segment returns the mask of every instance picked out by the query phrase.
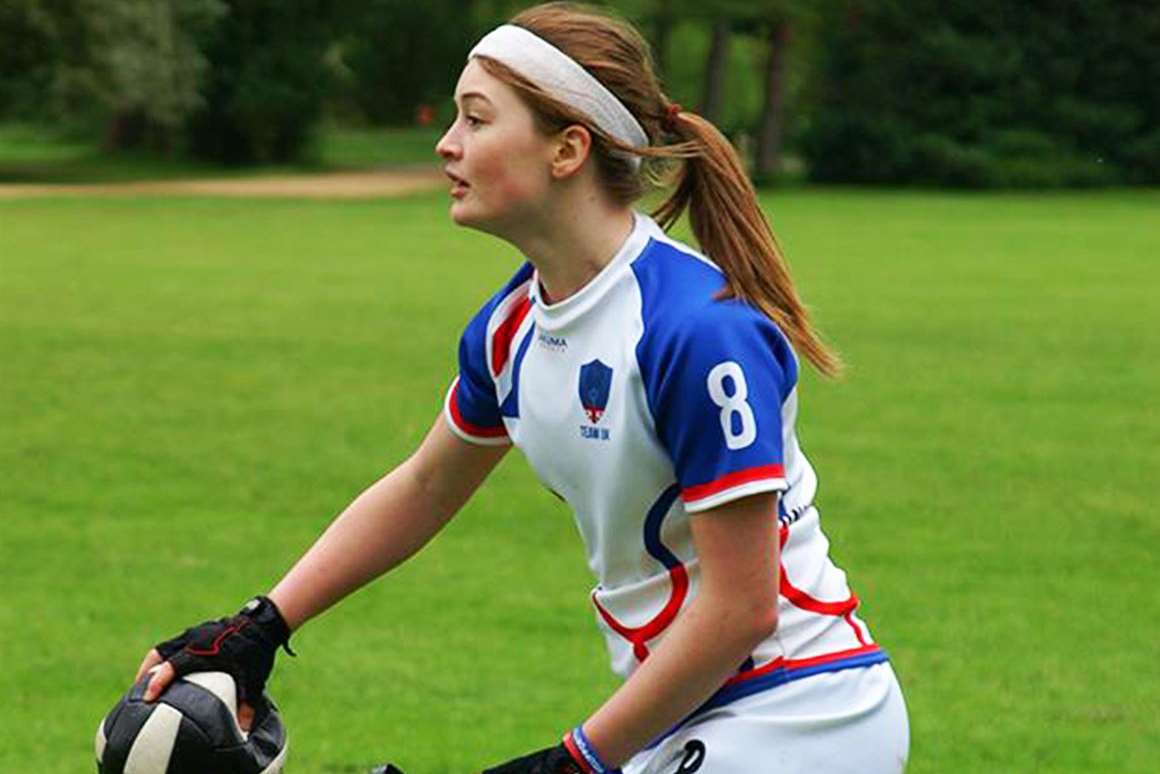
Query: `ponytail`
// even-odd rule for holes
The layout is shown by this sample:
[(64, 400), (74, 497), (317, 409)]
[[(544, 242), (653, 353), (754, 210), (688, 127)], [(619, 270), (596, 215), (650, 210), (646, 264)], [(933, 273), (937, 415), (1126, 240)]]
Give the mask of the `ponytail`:
[(836, 378), (844, 367), (838, 355), (826, 345), (812, 324), (808, 310), (797, 293), (780, 245), (758, 204), (756, 194), (731, 143), (707, 119), (678, 109), (666, 111), (664, 128), (682, 141), (678, 144), (651, 148), (648, 155), (683, 159), (674, 181), (675, 191), (651, 214), (666, 231), (688, 210), (691, 229), (702, 251), (721, 268), (729, 284), (720, 297), (741, 299), (753, 305), (777, 324), (793, 345), (821, 374)]

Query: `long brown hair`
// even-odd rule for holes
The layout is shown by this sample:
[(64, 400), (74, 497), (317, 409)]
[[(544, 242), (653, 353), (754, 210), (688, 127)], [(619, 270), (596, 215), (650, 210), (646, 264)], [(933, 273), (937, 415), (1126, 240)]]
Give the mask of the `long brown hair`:
[[(756, 194), (732, 145), (711, 122), (674, 104), (662, 91), (655, 74), (649, 45), (632, 25), (593, 7), (571, 2), (552, 2), (526, 9), (511, 19), (510, 23), (525, 28), (567, 54), (611, 91), (639, 121), (651, 141), (647, 149), (625, 145), (593, 126), (592, 122), (495, 59), (479, 57), (482, 68), (514, 88), (529, 105), (541, 130), (550, 135), (572, 124), (583, 124), (593, 136), (593, 153), (601, 179), (614, 199), (626, 205), (640, 198), (651, 185), (675, 184), (673, 193), (651, 214), (666, 231), (688, 210), (691, 229), (702, 251), (721, 268), (728, 282), (720, 297), (736, 297), (754, 305), (778, 325), (796, 348), (823, 374), (835, 377), (843, 368), (839, 357), (820, 339), (796, 290), (778, 242), (757, 201)], [(630, 161), (633, 155), (646, 158), (639, 172)]]

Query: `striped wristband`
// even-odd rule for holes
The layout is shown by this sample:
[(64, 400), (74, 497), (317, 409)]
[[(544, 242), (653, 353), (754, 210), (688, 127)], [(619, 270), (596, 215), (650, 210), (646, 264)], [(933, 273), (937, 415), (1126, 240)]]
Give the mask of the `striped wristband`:
[(584, 770), (586, 774), (620, 774), (620, 770), (609, 767), (602, 761), (580, 725), (573, 729), (564, 736), (563, 744), (574, 759)]

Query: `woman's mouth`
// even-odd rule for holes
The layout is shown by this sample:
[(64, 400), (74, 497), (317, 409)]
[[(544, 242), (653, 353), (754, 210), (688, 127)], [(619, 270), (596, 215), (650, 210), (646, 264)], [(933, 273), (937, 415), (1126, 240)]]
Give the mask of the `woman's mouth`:
[(465, 181), (449, 171), (445, 170), (446, 176), (451, 180), (452, 184), (450, 194), (453, 198), (460, 199), (466, 195), (469, 184)]

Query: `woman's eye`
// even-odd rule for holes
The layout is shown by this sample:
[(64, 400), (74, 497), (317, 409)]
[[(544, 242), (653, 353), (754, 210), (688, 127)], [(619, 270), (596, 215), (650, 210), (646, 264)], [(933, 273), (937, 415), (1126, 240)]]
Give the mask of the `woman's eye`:
[(465, 116), (465, 120), (468, 125), (472, 127), (476, 127), (482, 125), (482, 120), (474, 116), (469, 115)]

